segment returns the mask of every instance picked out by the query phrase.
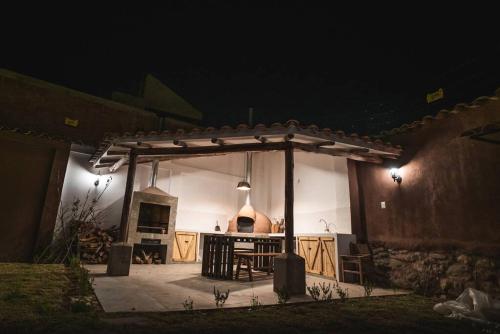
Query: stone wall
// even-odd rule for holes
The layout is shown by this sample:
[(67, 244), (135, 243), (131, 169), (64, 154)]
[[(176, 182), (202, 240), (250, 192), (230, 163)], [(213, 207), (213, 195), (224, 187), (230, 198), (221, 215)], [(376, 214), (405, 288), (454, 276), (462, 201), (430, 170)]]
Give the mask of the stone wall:
[(428, 295), (446, 295), (450, 297), (456, 297), (467, 287), (475, 288), (496, 296), (500, 296), (500, 257), (474, 254), (458, 250), (444, 251), (420, 251), (388, 248), (384, 243), (371, 243), (373, 257), (374, 269), (371, 276), (378, 284), (412, 290), (418, 293)]

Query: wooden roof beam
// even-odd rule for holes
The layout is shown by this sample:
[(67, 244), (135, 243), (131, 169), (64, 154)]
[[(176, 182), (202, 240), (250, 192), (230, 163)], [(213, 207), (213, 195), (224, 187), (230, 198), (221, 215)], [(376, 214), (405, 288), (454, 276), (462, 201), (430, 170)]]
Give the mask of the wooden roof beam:
[(271, 143), (241, 144), (236, 144), (217, 146), (206, 146), (184, 147), (158, 148), (148, 148), (142, 149), (138, 148), (134, 150), (138, 155), (146, 156), (149, 155), (156, 155), (160, 156), (165, 155), (191, 155), (196, 154), (201, 155), (205, 155), (217, 153), (231, 153), (251, 151), (265, 151), (282, 150), (286, 148), (286, 143)]
[(324, 154), (328, 155), (335, 156), (345, 157), (352, 160), (363, 161), (375, 163), (379, 163), (383, 162), (382, 158), (375, 156), (365, 156), (355, 153), (350, 152), (350, 149), (330, 148), (317, 147), (317, 145), (313, 145), (294, 142), (294, 147), (301, 150), (309, 152)]
[(185, 141), (177, 140), (179, 139), (174, 139), (173, 142), (174, 145), (186, 148), (188, 147), (188, 145)]
[(315, 143), (314, 145), (319, 148), (325, 146), (334, 146), (335, 144), (335, 142), (333, 141), (324, 141), (326, 142)]
[(268, 142), (268, 139), (266, 137), (258, 135), (254, 136), (254, 138), (258, 141), (262, 143), (264, 143)]
[(118, 170), (121, 166), (128, 162), (129, 159), (128, 156), (124, 156), (126, 157), (123, 157), (117, 161), (109, 168), (109, 172), (113, 173)]
[(212, 138), (211, 141), (213, 144), (217, 144), (217, 145), (221, 146), (225, 144), (223, 140), (219, 138)]

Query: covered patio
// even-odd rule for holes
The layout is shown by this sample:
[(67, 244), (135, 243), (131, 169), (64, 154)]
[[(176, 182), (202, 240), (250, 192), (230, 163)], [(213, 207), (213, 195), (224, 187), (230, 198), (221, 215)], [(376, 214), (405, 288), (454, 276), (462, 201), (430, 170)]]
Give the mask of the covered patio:
[[(110, 282), (123, 280), (133, 292), (134, 282), (154, 273), (144, 286), (151, 286), (151, 294), (135, 289), (134, 298), (144, 298), (144, 307), (179, 308), (181, 302), (191, 294), (200, 308), (211, 305), (213, 285), (232, 290), (236, 297), (233, 306), (247, 305), (252, 294), (252, 286), (260, 292), (263, 303), (275, 303), (274, 291), (285, 289), (298, 300), (311, 300), (306, 295), (306, 284), (322, 281), (343, 280), (340, 257), (350, 254), (350, 244), (355, 243), (360, 227), (351, 221), (358, 219), (357, 192), (349, 190), (356, 178), (352, 160), (378, 164), (387, 159), (398, 159), (402, 149), (369, 137), (347, 136), (341, 131), (301, 125), (295, 120), (282, 124), (265, 125), (196, 129), (187, 134), (183, 131), (114, 135), (105, 140), (90, 160), (94, 168), (115, 173), (128, 164), (120, 222), (120, 243), (112, 247), (106, 274), (113, 276), (127, 276), (130, 263), (155, 263), (161, 268), (141, 268), (132, 266), (129, 278), (97, 276), (96, 291), (106, 297), (108, 289), (99, 289)], [(149, 163), (153, 166), (148, 187), (137, 192), (136, 178), (140, 165)], [(168, 193), (156, 185), (159, 165), (169, 168)], [(243, 181), (235, 179), (235, 174), (213, 174), (227, 168), (245, 166)], [(236, 264), (243, 256), (246, 262), (249, 281), (238, 279)], [(191, 168), (200, 162), (212, 172), (200, 177), (201, 173)], [(161, 302), (146, 303), (147, 299), (155, 298), (157, 290), (165, 294)], [(351, 296), (362, 296), (363, 286), (351, 286)], [(120, 287), (112, 298), (126, 298), (126, 289)], [(169, 287), (187, 285), (182, 289), (162, 289), (162, 278)], [(251, 282), (253, 277), (268, 272), (263, 281)], [(299, 161), (299, 175), (293, 172)], [(278, 221), (281, 215), (281, 223), (272, 224), (271, 219)], [(185, 264), (171, 267), (177, 261)], [(305, 273), (315, 273), (318, 277), (309, 276)], [(191, 283), (201, 289), (191, 289)], [(103, 273), (101, 266), (95, 271)], [(298, 204), (300, 211), (294, 211)]]

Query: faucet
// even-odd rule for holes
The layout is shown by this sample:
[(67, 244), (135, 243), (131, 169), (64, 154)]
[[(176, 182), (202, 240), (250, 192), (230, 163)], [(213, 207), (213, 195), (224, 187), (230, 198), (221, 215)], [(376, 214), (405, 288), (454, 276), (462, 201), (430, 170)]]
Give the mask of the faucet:
[(321, 218), (319, 220), (320, 224), (321, 222), (325, 224), (325, 232), (330, 232), (329, 229), (329, 225), (327, 221), (325, 219)]
[(333, 225), (336, 229), (336, 226), (334, 224), (330, 223), (328, 223), (325, 219), (321, 218), (319, 220), (320, 224), (321, 222), (325, 224), (325, 229), (324, 231), (328, 233), (330, 232), (330, 225)]

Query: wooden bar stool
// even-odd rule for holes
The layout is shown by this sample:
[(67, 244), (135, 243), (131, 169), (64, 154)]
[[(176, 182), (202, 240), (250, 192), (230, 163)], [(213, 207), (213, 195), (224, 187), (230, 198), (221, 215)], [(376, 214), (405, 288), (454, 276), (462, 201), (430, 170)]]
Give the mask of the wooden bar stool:
[[(240, 269), (246, 269), (249, 277), (249, 281), (253, 281), (252, 268), (253, 270), (253, 261), (254, 257), (269, 257), (269, 264), (265, 267), (260, 267), (260, 269), (267, 269), (267, 275), (270, 275), (272, 268), (273, 270), (274, 257), (281, 253), (250, 253), (244, 252), (246, 253), (234, 253), (235, 257), (238, 259), (237, 263), (237, 267), (235, 277), (237, 279), (239, 279)], [(246, 267), (241, 267), (243, 263)]]

